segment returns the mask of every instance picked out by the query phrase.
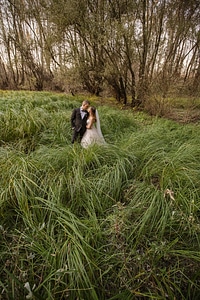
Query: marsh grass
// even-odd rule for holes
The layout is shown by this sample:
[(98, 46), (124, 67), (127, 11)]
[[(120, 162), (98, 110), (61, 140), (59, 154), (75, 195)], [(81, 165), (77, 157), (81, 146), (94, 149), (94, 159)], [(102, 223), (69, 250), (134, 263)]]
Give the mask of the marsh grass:
[[(200, 261), (199, 251), (200, 215), (200, 169), (199, 124), (183, 126), (168, 120), (152, 118), (143, 114), (99, 105), (98, 110), (101, 118), (102, 128), (107, 144), (102, 147), (95, 145), (87, 149), (82, 149), (79, 144), (71, 145), (70, 115), (73, 108), (80, 105), (82, 98), (75, 99), (61, 94), (14, 92), (0, 92), (1, 145), (0, 150), (1, 181), (0, 192), (0, 255), (1, 259), (0, 274), (0, 299), (23, 299), (27, 296), (31, 299), (126, 299), (198, 299), (200, 294), (200, 283), (199, 279)], [(31, 291), (26, 290), (29, 284)]]

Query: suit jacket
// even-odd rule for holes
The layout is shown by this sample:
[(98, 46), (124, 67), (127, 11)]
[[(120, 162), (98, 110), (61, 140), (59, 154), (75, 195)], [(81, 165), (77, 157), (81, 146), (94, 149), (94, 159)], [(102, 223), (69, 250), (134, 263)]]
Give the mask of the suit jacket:
[(82, 119), (81, 115), (81, 111), (80, 108), (77, 108), (73, 110), (71, 117), (71, 126), (73, 129), (74, 127), (77, 132), (79, 132), (82, 128), (82, 130), (86, 130), (86, 124), (89, 113), (87, 111), (86, 113), (83, 119)]

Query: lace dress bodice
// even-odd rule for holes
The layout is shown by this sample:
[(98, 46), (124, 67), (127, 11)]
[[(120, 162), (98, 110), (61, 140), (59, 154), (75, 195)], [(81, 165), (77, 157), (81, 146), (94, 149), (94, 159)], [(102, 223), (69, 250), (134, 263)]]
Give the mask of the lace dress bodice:
[[(101, 137), (98, 132), (96, 127), (96, 123), (93, 123), (91, 127), (87, 129), (81, 141), (81, 144), (83, 148), (86, 148), (91, 145), (96, 143), (100, 145), (105, 144), (105, 141), (102, 135)], [(88, 118), (87, 123), (88, 126), (90, 122), (90, 121)]]

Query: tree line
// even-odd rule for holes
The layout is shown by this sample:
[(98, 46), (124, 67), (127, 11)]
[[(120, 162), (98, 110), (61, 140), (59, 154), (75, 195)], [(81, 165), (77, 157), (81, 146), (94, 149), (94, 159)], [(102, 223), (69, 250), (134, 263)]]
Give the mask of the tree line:
[(199, 92), (200, 83), (200, 0), (114, 0), (0, 0), (0, 88), (5, 89), (54, 90), (69, 91), (73, 94), (84, 90), (97, 96), (105, 93), (114, 95), (118, 101), (125, 104), (129, 103), (133, 106), (141, 105), (152, 94), (160, 94), (164, 97), (169, 93), (174, 91), (195, 94)]

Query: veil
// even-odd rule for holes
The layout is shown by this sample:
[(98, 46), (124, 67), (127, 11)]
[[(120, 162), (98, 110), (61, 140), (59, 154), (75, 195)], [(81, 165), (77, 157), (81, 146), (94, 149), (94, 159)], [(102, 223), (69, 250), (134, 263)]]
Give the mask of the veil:
[(97, 108), (95, 113), (96, 115), (96, 126), (98, 134), (102, 140), (103, 141), (105, 142), (105, 140), (102, 133), (101, 129), (100, 120), (98, 112)]

